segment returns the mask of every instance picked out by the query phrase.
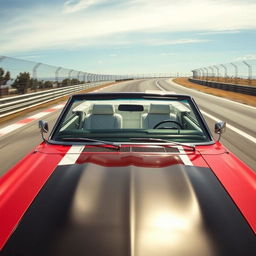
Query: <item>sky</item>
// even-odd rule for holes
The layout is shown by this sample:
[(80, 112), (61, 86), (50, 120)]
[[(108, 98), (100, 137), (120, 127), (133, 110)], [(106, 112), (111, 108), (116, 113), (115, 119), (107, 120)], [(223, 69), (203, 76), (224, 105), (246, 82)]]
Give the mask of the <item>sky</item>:
[(36, 0), (0, 0), (0, 56), (7, 56), (69, 68), (86, 72), (106, 74), (141, 74), (164, 73), (190, 73), (192, 69), (211, 65), (236, 61), (248, 60), (256, 58), (256, 0)]

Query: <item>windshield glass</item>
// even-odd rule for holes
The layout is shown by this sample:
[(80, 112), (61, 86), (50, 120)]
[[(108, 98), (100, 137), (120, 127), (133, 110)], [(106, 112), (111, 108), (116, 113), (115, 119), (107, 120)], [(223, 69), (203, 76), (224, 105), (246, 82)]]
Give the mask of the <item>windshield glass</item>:
[(74, 99), (70, 101), (68, 106), (60, 119), (51, 139), (57, 141), (86, 141), (83, 139), (94, 139), (115, 142), (128, 142), (153, 141), (167, 140), (182, 143), (203, 143), (212, 141), (192, 101), (188, 98), (177, 98), (173, 99), (145, 99), (147, 98), (115, 99)]

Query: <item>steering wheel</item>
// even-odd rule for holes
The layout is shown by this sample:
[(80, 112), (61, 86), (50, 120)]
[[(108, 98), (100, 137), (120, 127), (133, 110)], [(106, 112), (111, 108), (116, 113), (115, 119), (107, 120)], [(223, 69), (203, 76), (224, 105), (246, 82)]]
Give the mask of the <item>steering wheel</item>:
[(157, 129), (158, 127), (159, 126), (164, 123), (170, 122), (175, 124), (179, 127), (178, 128), (182, 129), (182, 125), (179, 123), (175, 121), (171, 120), (164, 120), (156, 124), (153, 128), (153, 129)]

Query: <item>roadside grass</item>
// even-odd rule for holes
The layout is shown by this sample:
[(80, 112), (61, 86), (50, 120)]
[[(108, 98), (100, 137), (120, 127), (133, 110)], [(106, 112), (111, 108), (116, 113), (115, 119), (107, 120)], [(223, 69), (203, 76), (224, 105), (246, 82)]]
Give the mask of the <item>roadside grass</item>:
[(225, 98), (232, 100), (248, 105), (256, 107), (256, 96), (247, 95), (239, 93), (226, 91), (224, 90), (213, 88), (201, 85), (196, 84), (189, 81), (187, 77), (181, 77), (173, 80), (175, 82), (180, 85), (193, 89), (206, 93)]
[(221, 77), (210, 77), (206, 78), (207, 77), (201, 79), (204, 80), (217, 82), (228, 83), (241, 85), (252, 86), (256, 86), (256, 79), (250, 79), (252, 80), (242, 78), (238, 78), (228, 77), (227, 78)]

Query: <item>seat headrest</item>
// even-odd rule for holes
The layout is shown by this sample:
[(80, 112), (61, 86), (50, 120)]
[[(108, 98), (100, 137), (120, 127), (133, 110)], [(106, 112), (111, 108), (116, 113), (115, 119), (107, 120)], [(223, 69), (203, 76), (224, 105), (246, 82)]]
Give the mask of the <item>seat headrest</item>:
[(114, 107), (112, 105), (102, 104), (100, 105), (94, 104), (92, 108), (92, 112), (90, 113), (98, 115), (100, 114), (104, 114), (107, 115), (105, 114), (113, 115), (114, 113)]
[(168, 105), (152, 104), (150, 104), (149, 113), (154, 114), (169, 114), (170, 112), (170, 106)]

